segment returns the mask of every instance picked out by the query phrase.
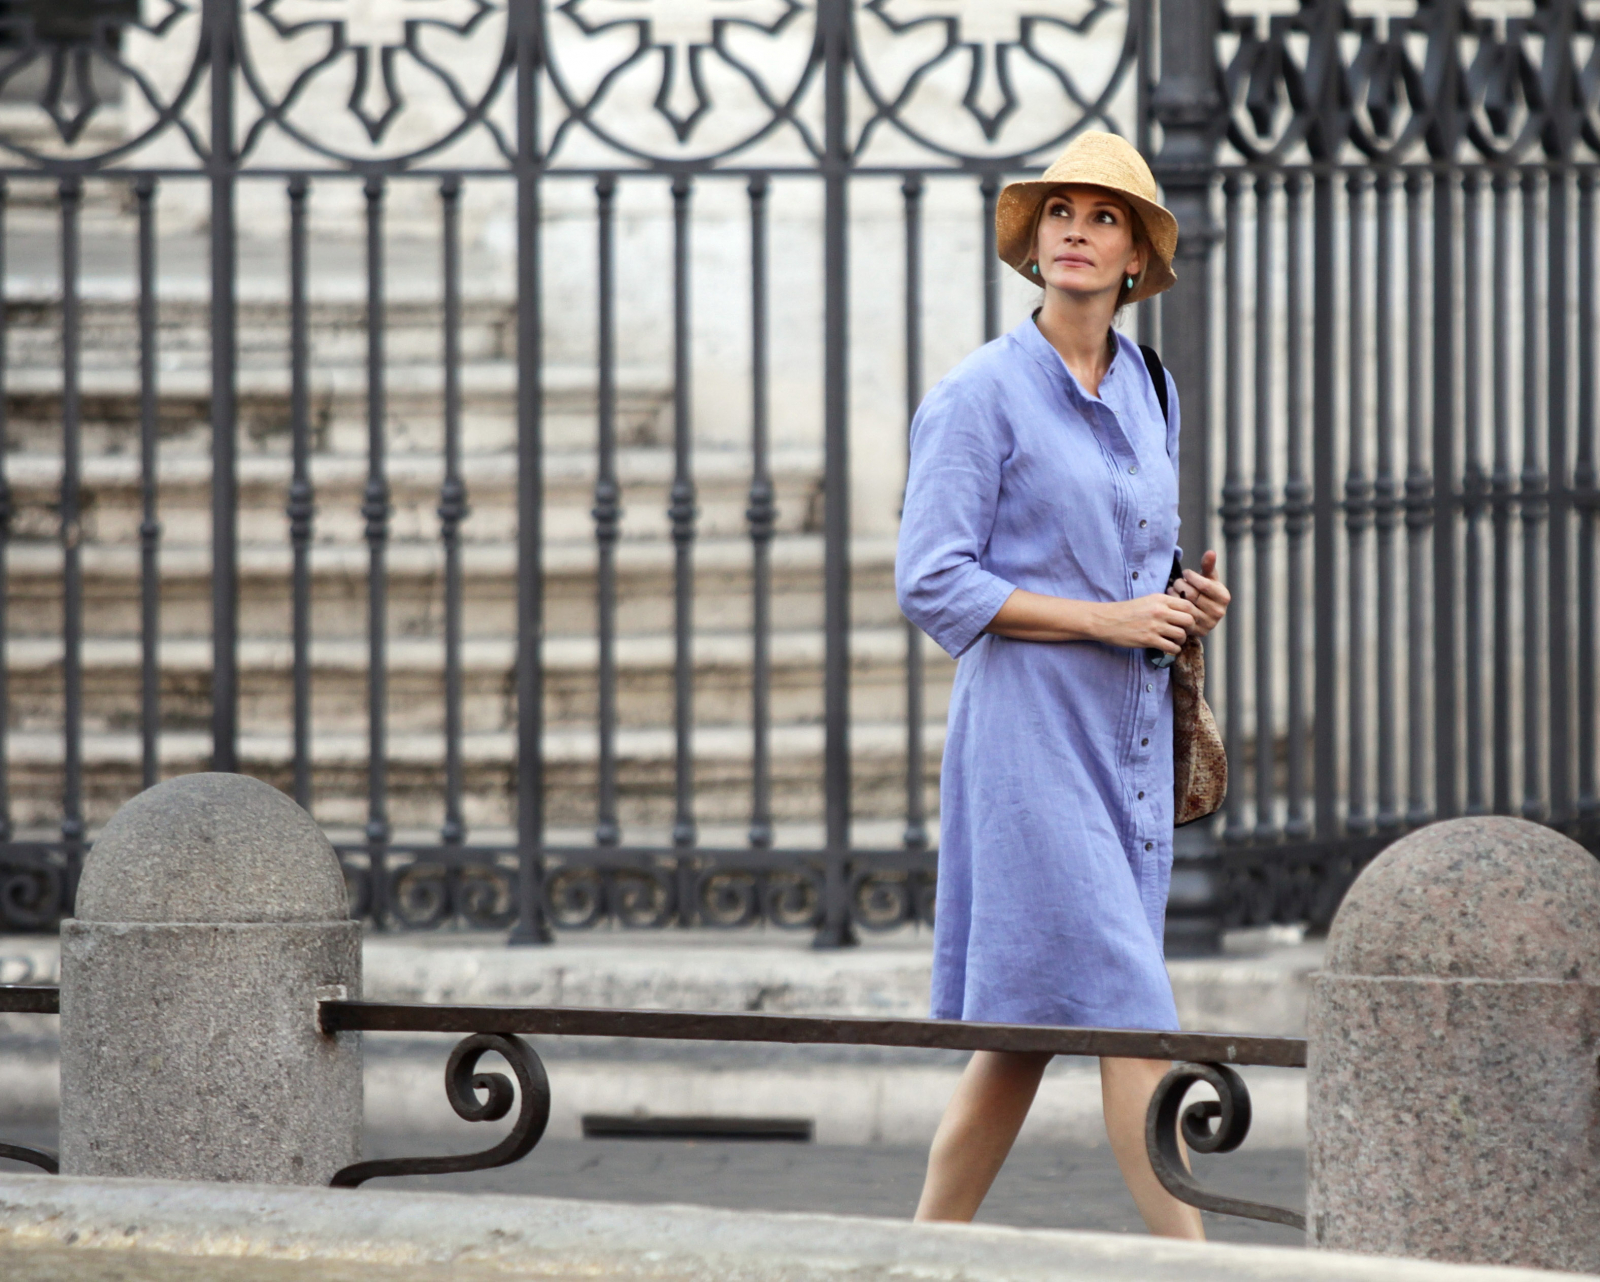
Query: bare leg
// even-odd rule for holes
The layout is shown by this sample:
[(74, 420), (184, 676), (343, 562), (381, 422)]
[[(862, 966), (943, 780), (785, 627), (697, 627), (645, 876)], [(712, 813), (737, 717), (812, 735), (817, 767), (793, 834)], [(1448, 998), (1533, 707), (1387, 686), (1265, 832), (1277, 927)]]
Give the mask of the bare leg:
[(1169, 1194), (1156, 1178), (1149, 1161), (1145, 1141), (1145, 1121), (1150, 1098), (1170, 1067), (1169, 1063), (1140, 1059), (1104, 1058), (1100, 1061), (1104, 1113), (1108, 1137), (1123, 1177), (1150, 1232), (1158, 1236), (1205, 1240), (1199, 1211)]
[(969, 1222), (980, 1206), (1007, 1157), (1034, 1098), (1044, 1070), (1052, 1057), (1048, 1054), (978, 1051), (973, 1054), (945, 1111), (931, 1148), (923, 1192), (914, 1219)]

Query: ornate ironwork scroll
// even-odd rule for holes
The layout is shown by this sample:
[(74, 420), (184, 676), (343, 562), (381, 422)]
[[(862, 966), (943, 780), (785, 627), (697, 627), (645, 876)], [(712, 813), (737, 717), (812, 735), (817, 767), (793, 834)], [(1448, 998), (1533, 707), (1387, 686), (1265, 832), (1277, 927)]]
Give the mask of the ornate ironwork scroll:
[[(1222, 1063), (1179, 1063), (1166, 1075), (1151, 1099), (1146, 1118), (1146, 1147), (1154, 1172), (1167, 1191), (1180, 1200), (1201, 1210), (1276, 1223), (1302, 1230), (1306, 1227), (1304, 1214), (1289, 1209), (1227, 1196), (1204, 1189), (1190, 1174), (1179, 1146), (1179, 1134), (1191, 1150), (1202, 1153), (1224, 1153), (1236, 1150), (1246, 1139), (1252, 1119), (1249, 1093), (1237, 1071)], [(1203, 1081), (1215, 1090), (1219, 1098), (1182, 1106), (1189, 1089)]]
[[(457, 1115), (470, 1122), (492, 1122), (506, 1117), (515, 1101), (518, 1111), (510, 1133), (492, 1148), (474, 1154), (363, 1161), (340, 1170), (330, 1181), (330, 1187), (355, 1187), (373, 1178), (408, 1175), (449, 1174), (508, 1165), (527, 1155), (542, 1138), (550, 1116), (550, 1088), (543, 1064), (531, 1046), (515, 1035), (476, 1033), (460, 1041), (452, 1052), (444, 1074), (448, 1100)], [(480, 1058), (486, 1053), (497, 1053), (509, 1064), (517, 1079), (516, 1089), (504, 1074), (475, 1072)]]
[[(18, 983), (14, 984), (0, 984), (0, 1013), (27, 1014), (59, 1014), (59, 987), (54, 985)], [(59, 1158), (55, 1151), (0, 1141), (0, 1158), (34, 1166), (49, 1174), (59, 1174)]]

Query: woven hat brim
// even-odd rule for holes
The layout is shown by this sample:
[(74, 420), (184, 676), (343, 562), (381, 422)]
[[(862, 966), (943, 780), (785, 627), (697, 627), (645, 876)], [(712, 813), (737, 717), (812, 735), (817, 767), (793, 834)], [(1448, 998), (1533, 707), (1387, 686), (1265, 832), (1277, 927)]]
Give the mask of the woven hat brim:
[(1040, 283), (1030, 268), (1037, 207), (1048, 193), (1064, 185), (1088, 185), (1101, 187), (1123, 198), (1140, 218), (1155, 255), (1137, 289), (1123, 301), (1136, 302), (1164, 291), (1177, 282), (1171, 263), (1176, 251), (1179, 230), (1175, 217), (1164, 206), (1116, 184), (1070, 177), (1022, 181), (1009, 184), (1001, 191), (996, 208), (996, 244), (998, 256), (1032, 284)]

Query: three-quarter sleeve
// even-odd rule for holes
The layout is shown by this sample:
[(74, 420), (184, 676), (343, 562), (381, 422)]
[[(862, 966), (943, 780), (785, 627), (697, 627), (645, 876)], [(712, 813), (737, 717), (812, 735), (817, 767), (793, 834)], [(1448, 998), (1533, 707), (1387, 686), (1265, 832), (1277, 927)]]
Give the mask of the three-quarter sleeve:
[(991, 410), (976, 406), (948, 380), (929, 393), (912, 424), (908, 478), (896, 562), (896, 588), (902, 612), (953, 657), (958, 657), (974, 643), (1015, 589), (1013, 584), (983, 568), (980, 560), (989, 542), (999, 498), (1003, 465), (1011, 447), (1010, 435)]

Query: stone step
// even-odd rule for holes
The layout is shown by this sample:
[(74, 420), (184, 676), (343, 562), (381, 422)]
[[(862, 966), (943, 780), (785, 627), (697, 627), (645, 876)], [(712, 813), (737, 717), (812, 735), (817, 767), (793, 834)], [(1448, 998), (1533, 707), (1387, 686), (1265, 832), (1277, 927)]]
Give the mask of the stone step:
[[(136, 360), (127, 357), (107, 366), (87, 365), (80, 381), (84, 456), (137, 452), (141, 409)], [(386, 437), (394, 451), (441, 452), (443, 441), (443, 373), (436, 361), (393, 361), (385, 371)], [(461, 369), (463, 448), (467, 453), (515, 453), (517, 438), (517, 370), (509, 360), (467, 362)], [(309, 420), (316, 451), (362, 455), (367, 441), (368, 379), (362, 366), (317, 366), (309, 374)], [(8, 364), (6, 379), (7, 439), (12, 449), (54, 454), (61, 449), (62, 400), (59, 370)], [(543, 437), (548, 451), (592, 449), (596, 438), (596, 370), (591, 366), (550, 365), (543, 372)], [(210, 377), (206, 368), (162, 369), (157, 378), (157, 409), (163, 453), (210, 456)], [(292, 421), (287, 361), (241, 370), (237, 381), (241, 451), (286, 453)], [(623, 367), (618, 371), (617, 428), (619, 444), (665, 446), (671, 443), (671, 382), (658, 372)], [(742, 419), (739, 424), (696, 423), (696, 437), (729, 443), (749, 437)]]
[[(318, 733), (362, 733), (368, 718), (368, 651), (364, 638), (314, 639), (310, 652), (314, 725)], [(395, 637), (387, 645), (388, 725), (396, 733), (439, 730), (443, 720), (444, 652), (439, 637)], [(744, 725), (750, 721), (752, 644), (749, 635), (700, 633), (694, 641), (694, 716), (701, 726)], [(141, 710), (141, 650), (137, 639), (90, 637), (83, 644), (85, 728), (96, 733), (137, 725)], [(622, 727), (667, 727), (674, 721), (674, 646), (669, 636), (621, 637), (617, 645), (617, 717)], [(58, 637), (10, 638), (5, 652), (10, 726), (17, 731), (48, 731), (62, 724), (62, 643)], [(462, 658), (463, 726), (468, 732), (505, 731), (515, 728), (515, 642), (506, 636), (465, 641)], [(904, 719), (906, 634), (903, 628), (857, 629), (851, 636), (853, 714), (869, 722)], [(784, 632), (771, 637), (771, 715), (774, 724), (815, 724), (823, 718), (823, 636), (818, 632)], [(293, 650), (289, 642), (246, 638), (240, 645), (241, 719), (252, 730), (288, 732), (292, 725)], [(159, 648), (161, 724), (171, 731), (200, 730), (210, 726), (211, 642), (201, 638), (166, 639)], [(593, 638), (555, 638), (546, 644), (545, 719), (551, 727), (576, 728), (594, 725), (597, 706), (598, 645)], [(926, 715), (942, 719), (955, 666), (943, 654), (926, 643)]]
[[(751, 545), (746, 538), (704, 538), (694, 544), (694, 626), (717, 633), (747, 630), (751, 622)], [(669, 634), (673, 624), (673, 545), (663, 541), (630, 541), (617, 547), (617, 626), (621, 634)], [(311, 548), (313, 635), (323, 638), (364, 636), (370, 568), (367, 547), (347, 544)], [(387, 557), (388, 631), (392, 637), (437, 634), (442, 616), (444, 555), (436, 542), (392, 544)], [(139, 630), (139, 549), (133, 545), (90, 545), (82, 549), (86, 635), (135, 637)], [(57, 543), (16, 541), (7, 549), (11, 635), (53, 635), (61, 630), (62, 551)], [(515, 628), (517, 550), (509, 543), (469, 544), (462, 549), (464, 616), (470, 636), (510, 636)], [(592, 541), (548, 544), (544, 558), (546, 635), (593, 635), (595, 615), (595, 546)], [(794, 534), (774, 541), (771, 548), (773, 613), (787, 631), (822, 627), (823, 549), (820, 535)], [(239, 555), (241, 634), (261, 638), (289, 636), (291, 551), (287, 546), (245, 545)], [(160, 559), (162, 627), (168, 635), (202, 637), (211, 635), (210, 549), (192, 545), (163, 548)], [(893, 589), (894, 541), (886, 538), (858, 538), (851, 542), (851, 620), (861, 627), (890, 627), (901, 620)]]
[[(142, 519), (141, 467), (135, 453), (85, 457), (80, 470), (83, 539), (90, 545), (138, 544)], [(616, 467), (623, 509), (619, 535), (623, 541), (664, 540), (672, 536), (667, 516), (674, 465), (672, 453), (652, 446), (621, 450)], [(323, 454), (312, 457), (309, 468), (316, 510), (312, 537), (319, 543), (363, 544), (363, 503), (368, 467), (365, 457)], [(698, 537), (738, 538), (746, 533), (750, 483), (749, 455), (726, 450), (701, 450), (694, 461)], [(159, 517), (166, 546), (207, 543), (210, 537), (211, 461), (206, 455), (163, 456), (157, 474)], [(444, 467), (440, 454), (391, 454), (385, 468), (393, 513), (389, 532), (394, 542), (436, 542)], [(548, 540), (593, 543), (596, 464), (593, 452), (547, 452), (544, 464), (545, 529)], [(470, 514), (459, 526), (463, 542), (512, 541), (516, 530), (516, 472), (513, 458), (473, 453), (461, 461)], [(239, 537), (247, 544), (288, 543), (286, 506), (292, 474), (291, 460), (283, 455), (246, 454), (239, 462)], [(11, 526), (13, 538), (52, 540), (58, 533), (62, 460), (51, 453), (16, 453), (4, 461), (15, 511)], [(776, 532), (779, 536), (814, 529), (819, 518), (821, 457), (813, 450), (790, 449), (773, 453), (770, 470), (777, 508)]]
[[(669, 728), (623, 728), (617, 735), (620, 820), (628, 827), (667, 824), (673, 815), (675, 786), (674, 734)], [(701, 727), (692, 736), (696, 816), (704, 823), (739, 823), (750, 815), (751, 735), (748, 727)], [(437, 830), (444, 810), (444, 740), (437, 732), (391, 733), (387, 743), (389, 817), (399, 827)], [(7, 776), (14, 826), (48, 832), (59, 820), (63, 783), (63, 743), (59, 732), (29, 731), (6, 736)], [(369, 741), (364, 733), (318, 733), (312, 743), (314, 814), (323, 825), (359, 827), (367, 817)], [(904, 726), (853, 721), (851, 728), (853, 813), (861, 819), (891, 819), (904, 814)], [(515, 731), (469, 733), (462, 738), (466, 821), (472, 829), (507, 827), (515, 822)], [(580, 827), (593, 823), (598, 741), (594, 729), (572, 726), (546, 731), (546, 814), (551, 825)], [(823, 726), (783, 724), (771, 732), (772, 810), (778, 821), (811, 821), (822, 815)], [(130, 731), (89, 733), (82, 738), (85, 812), (91, 827), (104, 823), (122, 802), (142, 789), (139, 734)], [(239, 769), (287, 790), (292, 781), (292, 744), (288, 733), (247, 733), (239, 738)], [(211, 739), (205, 731), (164, 732), (160, 740), (161, 774), (168, 777), (210, 769)], [(943, 726), (930, 726), (924, 743), (930, 813), (937, 805), (937, 766), (943, 743)]]

